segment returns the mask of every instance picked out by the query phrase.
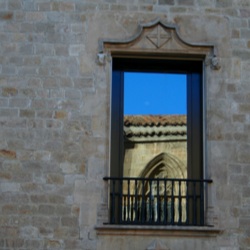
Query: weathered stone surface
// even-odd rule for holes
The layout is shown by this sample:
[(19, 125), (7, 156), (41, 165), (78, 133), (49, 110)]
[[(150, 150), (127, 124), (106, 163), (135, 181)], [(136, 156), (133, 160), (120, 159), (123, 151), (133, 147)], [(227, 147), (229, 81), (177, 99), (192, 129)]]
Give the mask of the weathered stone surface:
[[(250, 73), (250, 31), (249, 27), (250, 5), (249, 0), (126, 0), (83, 0), (59, 1), (36, 0), (1, 0), (0, 8), (0, 151), (0, 249), (56, 249), (89, 250), (130, 249), (143, 250), (152, 245), (157, 249), (157, 244), (152, 244), (155, 240), (161, 243), (158, 248), (197, 250), (228, 250), (249, 249), (250, 179), (250, 159), (249, 155), (250, 147), (250, 89), (249, 85)], [(207, 200), (209, 204), (208, 221), (221, 226), (222, 232), (215, 237), (206, 237), (152, 236), (142, 231), (141, 235), (96, 235), (95, 226), (108, 221), (109, 212), (108, 207), (108, 184), (101, 179), (109, 173), (110, 101), (111, 61), (103, 65), (96, 64), (99, 38), (116, 39), (125, 39), (135, 34), (139, 23), (147, 23), (158, 18), (167, 24), (178, 25), (180, 37), (190, 43), (205, 44), (214, 44), (222, 66), (217, 72), (204, 65), (204, 109), (205, 159), (204, 174), (214, 182), (209, 186)]]
[(8, 150), (2, 149), (0, 151), (0, 156), (7, 158), (14, 159), (16, 158), (16, 153), (17, 152)]

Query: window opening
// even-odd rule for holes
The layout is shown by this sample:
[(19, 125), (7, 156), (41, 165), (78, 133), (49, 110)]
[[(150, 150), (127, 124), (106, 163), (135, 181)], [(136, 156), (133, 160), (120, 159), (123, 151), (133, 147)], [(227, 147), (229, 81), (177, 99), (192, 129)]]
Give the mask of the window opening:
[[(113, 65), (111, 118), (111, 177), (106, 179), (111, 180), (110, 205), (110, 223), (118, 224), (191, 225), (204, 225), (204, 183), (208, 181), (203, 179), (203, 163), (202, 88), (202, 61), (156, 60), (114, 58)], [(171, 162), (180, 162), (181, 169), (179, 172)], [(166, 156), (172, 155), (172, 157), (164, 157), (159, 161), (155, 161), (157, 155)], [(155, 162), (154, 171), (147, 166)], [(170, 168), (174, 169), (175, 175), (170, 174)]]

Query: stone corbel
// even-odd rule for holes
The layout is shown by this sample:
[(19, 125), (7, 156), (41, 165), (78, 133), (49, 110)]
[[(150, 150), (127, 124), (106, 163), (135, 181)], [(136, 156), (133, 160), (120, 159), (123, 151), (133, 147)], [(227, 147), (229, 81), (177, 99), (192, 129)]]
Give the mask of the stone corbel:
[(111, 58), (109, 54), (105, 53), (98, 53), (96, 59), (96, 63), (99, 65), (104, 65), (107, 63), (105, 62), (110, 62)]
[(100, 65), (104, 65), (106, 60), (106, 54), (104, 53), (98, 53), (96, 59), (97, 64)]
[(215, 55), (207, 57), (205, 62), (207, 66), (208, 66), (212, 67), (210, 68), (214, 70), (219, 70), (221, 68), (220, 59)]

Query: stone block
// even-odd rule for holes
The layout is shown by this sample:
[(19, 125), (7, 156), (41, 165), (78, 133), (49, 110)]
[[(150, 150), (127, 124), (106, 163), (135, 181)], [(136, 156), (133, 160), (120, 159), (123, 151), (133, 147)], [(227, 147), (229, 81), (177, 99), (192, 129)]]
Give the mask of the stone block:
[(30, 100), (29, 99), (19, 98), (13, 98), (11, 99), (10, 99), (9, 103), (9, 107), (18, 108), (27, 108), (29, 105), (30, 104)]
[[(63, 204), (64, 202), (64, 197), (58, 194), (52, 194), (48, 195), (48, 202), (54, 204)], [(70, 190), (71, 192), (71, 187), (70, 189), (69, 187), (67, 191), (67, 187), (63, 186), (62, 185), (61, 190), (67, 194)], [(52, 188), (54, 187), (56, 186), (52, 186)], [(59, 188), (58, 190), (60, 190)]]
[(19, 116), (21, 117), (30, 118), (34, 118), (35, 116), (35, 111), (33, 110), (23, 109), (25, 110), (20, 110), (20, 112)]
[(1, 149), (0, 152), (0, 157), (2, 157), (10, 159), (15, 159), (16, 157), (16, 152), (14, 151), (3, 149)]
[(244, 218), (240, 218), (239, 223), (239, 225), (240, 227), (245, 229), (248, 228), (250, 221), (250, 219), (246, 217)]
[(34, 49), (34, 54), (38, 55), (49, 56), (53, 55), (54, 53), (54, 46), (51, 44), (35, 44)]
[(13, 18), (13, 12), (0, 12), (0, 20), (6, 21), (14, 19)]
[(47, 183), (50, 184), (60, 185), (64, 184), (64, 176), (60, 174), (48, 174), (47, 177)]
[(23, 10), (28, 11), (34, 11), (38, 10), (37, 5), (35, 5), (35, 4), (32, 0), (28, 0), (24, 2), (23, 5)]
[(59, 216), (66, 216), (71, 214), (71, 208), (72, 207), (63, 205), (59, 205), (55, 207), (55, 213)]
[[(32, 181), (32, 175), (31, 173), (23, 172), (19, 170), (20, 171), (18, 171), (14, 173), (13, 174), (13, 181), (17, 183), (23, 183), (27, 182)], [(23, 188), (21, 185), (21, 189)]]
[(14, 109), (15, 108), (11, 109), (3, 108), (1, 109), (0, 110), (0, 116), (3, 117), (14, 117), (18, 116), (18, 110), (16, 108)]
[(32, 100), (31, 104), (31, 108), (34, 109), (38, 110), (41, 109), (46, 109), (47, 107), (47, 102), (43, 99), (35, 99), (33, 100)]
[(61, 121), (59, 120), (47, 120), (46, 123), (46, 128), (51, 129), (59, 129), (63, 127), (61, 126), (63, 126)]
[(2, 225), (0, 229), (0, 237), (1, 239), (8, 238), (12, 238), (10, 237), (17, 238), (18, 238), (18, 227), (14, 226), (6, 226)]
[(62, 242), (60, 240), (46, 239), (44, 245), (45, 249), (58, 249), (58, 250), (62, 248)]
[(14, 193), (19, 191), (20, 189), (20, 184), (18, 183), (0, 183), (1, 192), (12, 192)]
[(65, 92), (65, 97), (68, 99), (82, 99), (82, 95), (81, 91), (80, 91), (76, 89), (67, 89)]
[(8, 107), (8, 99), (6, 98), (1, 98), (0, 96), (0, 106), (3, 107)]
[(159, 0), (159, 5), (174, 5), (175, 3), (175, 1), (173, 0)]
[(30, 22), (41, 22), (46, 20), (46, 18), (43, 12), (33, 11), (35, 12), (29, 11), (31, 12), (27, 12), (26, 15), (26, 20)]
[(86, 2), (77, 2), (75, 8), (78, 12), (82, 12), (93, 11), (96, 9), (97, 5), (96, 3)]
[(186, 6), (194, 5), (194, 0), (178, 0), (178, 4), (181, 5), (188, 5)]
[(1, 71), (3, 75), (15, 75), (17, 71), (17, 68), (14, 66), (7, 66), (3, 65)]
[(55, 238), (66, 239), (75, 238), (75, 239), (80, 236), (79, 235), (78, 228), (72, 228), (72, 229), (64, 227), (58, 227), (60, 228), (56, 228), (54, 232), (54, 236)]
[(249, 180), (248, 176), (237, 174), (232, 174), (229, 179), (229, 183), (232, 185), (238, 185), (247, 186), (247, 185), (249, 181)]
[(3, 206), (2, 207), (2, 213), (6, 215), (11, 214), (16, 214), (17, 212), (17, 205), (15, 204), (7, 204)]
[(30, 194), (30, 198), (31, 202), (39, 204), (40, 203), (47, 203), (48, 201), (48, 197), (46, 195), (38, 194), (34, 195), (36, 194), (32, 194), (31, 196)]
[(64, 111), (56, 111), (53, 116), (54, 119), (64, 119), (68, 117), (68, 112)]
[(59, 4), (59, 11), (74, 11), (75, 9), (75, 3), (67, 2), (63, 2)]
[(37, 110), (36, 108), (36, 117), (46, 119), (46, 118), (48, 119), (52, 119), (53, 117), (53, 111), (49, 110)]
[(6, 239), (6, 242), (5, 243), (7, 248), (10, 248), (15, 249), (20, 248), (24, 246), (24, 240), (20, 238), (15, 238), (17, 239)]
[(22, 7), (22, 2), (19, 0), (14, 1), (16, 0), (9, 0), (8, 3), (7, 8), (10, 10), (20, 10)]
[(70, 45), (69, 48), (69, 55), (72, 56), (78, 56), (83, 52), (85, 51), (85, 46), (83, 45)]
[(78, 227), (78, 219), (74, 217), (66, 216), (61, 218), (61, 222), (62, 226), (68, 227), (70, 228), (74, 228)]
[(32, 44), (25, 44), (23, 45), (24, 44), (20, 45), (18, 50), (21, 55), (33, 55), (34, 53), (34, 49)]
[(90, 157), (88, 161), (88, 177), (92, 179), (99, 179), (101, 180), (105, 174), (105, 169), (103, 161), (101, 158), (94, 157)]
[(240, 8), (240, 14), (242, 18), (249, 18), (250, 16), (250, 10), (242, 8), (241, 10)]
[(30, 239), (26, 239), (24, 245), (25, 249), (42, 249), (43, 247), (43, 240), (38, 239), (34, 240)]
[(38, 207), (34, 205), (29, 205), (25, 204), (23, 205), (19, 205), (18, 208), (18, 213), (21, 215), (32, 215), (37, 214), (38, 208)]
[(76, 173), (77, 171), (77, 165), (75, 163), (63, 162), (65, 163), (61, 163), (60, 166), (61, 169), (64, 174), (69, 174)]
[(12, 179), (12, 177), (10, 173), (6, 172), (1, 172), (0, 170), (0, 180), (3, 181), (8, 181)]
[(7, 8), (7, 1), (2, 1), (0, 4), (0, 9), (2, 10), (6, 10)]
[(39, 236), (39, 232), (38, 228), (30, 226), (24, 226), (26, 227), (21, 227), (20, 230), (20, 236), (23, 238), (29, 239), (34, 238), (38, 238)]
[(153, 10), (153, 5), (140, 5), (139, 8), (140, 11), (147, 12), (152, 12)]
[(40, 205), (39, 208), (38, 212), (42, 215), (53, 215), (55, 210), (55, 207), (51, 205)]
[(68, 56), (69, 54), (69, 45), (63, 44), (55, 44), (54, 46), (55, 54), (58, 56)]
[(75, 182), (74, 199), (75, 203), (80, 204), (84, 202), (84, 203), (88, 203), (97, 202), (101, 197), (101, 187), (100, 187), (95, 184), (99, 181), (91, 181), (87, 182), (83, 180), (76, 180)]
[(96, 207), (96, 201), (91, 201), (93, 202), (85, 202), (81, 203), (80, 208), (80, 227), (83, 228), (86, 226), (91, 226), (94, 222), (94, 225), (97, 221), (97, 211), (92, 207)]

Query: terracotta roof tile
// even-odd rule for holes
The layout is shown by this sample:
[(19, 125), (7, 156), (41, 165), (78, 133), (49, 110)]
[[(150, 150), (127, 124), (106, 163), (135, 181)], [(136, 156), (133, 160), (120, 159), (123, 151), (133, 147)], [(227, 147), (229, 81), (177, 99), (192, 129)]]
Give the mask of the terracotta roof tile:
[(125, 115), (124, 118), (124, 126), (128, 127), (131, 126), (145, 126), (143, 127), (152, 126), (179, 126), (186, 125), (186, 115)]
[(153, 115), (136, 115), (130, 116), (124, 116), (124, 134), (126, 138), (130, 141), (159, 141), (182, 140), (186, 140), (186, 133), (187, 135), (186, 126), (186, 115), (169, 115), (165, 116)]

